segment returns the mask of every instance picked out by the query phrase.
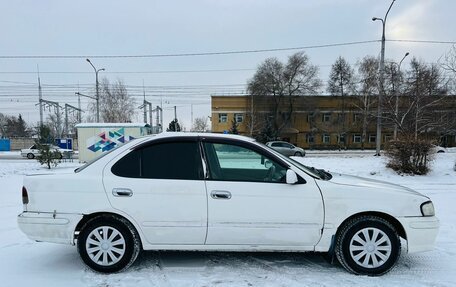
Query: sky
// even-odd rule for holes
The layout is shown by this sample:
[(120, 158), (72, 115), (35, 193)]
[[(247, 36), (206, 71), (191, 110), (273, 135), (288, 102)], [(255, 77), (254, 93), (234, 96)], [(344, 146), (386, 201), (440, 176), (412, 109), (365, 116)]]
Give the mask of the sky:
[[(113, 81), (122, 80), (138, 106), (142, 103), (144, 90), (147, 101), (163, 106), (165, 127), (174, 116), (173, 106), (177, 106), (177, 117), (186, 129), (190, 129), (193, 109), (193, 118), (210, 116), (210, 95), (245, 93), (247, 83), (261, 62), (270, 57), (276, 57), (282, 61), (299, 50), (290, 50), (214, 55), (172, 56), (168, 55), (303, 47), (363, 41), (380, 40), (382, 31), (381, 23), (371, 21), (372, 17), (383, 17), (392, 1), (388, 0), (199, 0), (126, 1), (112, 0), (95, 1), (34, 0), (0, 1), (0, 113), (17, 116), (20, 112), (28, 123), (39, 121), (37, 73), (39, 69), (44, 99), (77, 106), (76, 92), (94, 95), (95, 73), (85, 59), (89, 57), (97, 69), (104, 68), (99, 75)], [(456, 5), (455, 0), (396, 0), (389, 14), (386, 26), (387, 40), (455, 41), (456, 21), (452, 20)], [(380, 41), (364, 44), (304, 49), (313, 64), (319, 66), (321, 79), (326, 83), (331, 66), (340, 55), (353, 65), (367, 55), (379, 56), (380, 52)], [(386, 58), (398, 62), (407, 51), (411, 53), (401, 66), (406, 67), (413, 56), (429, 63), (437, 62), (453, 45), (405, 42), (386, 42)], [(19, 58), (15, 56), (77, 56), (73, 58)], [(138, 108), (133, 120), (142, 122), (142, 111)], [(90, 98), (82, 98), (82, 109), (86, 111)], [(99, 57), (104, 56), (134, 56), (155, 55), (154, 57)]]

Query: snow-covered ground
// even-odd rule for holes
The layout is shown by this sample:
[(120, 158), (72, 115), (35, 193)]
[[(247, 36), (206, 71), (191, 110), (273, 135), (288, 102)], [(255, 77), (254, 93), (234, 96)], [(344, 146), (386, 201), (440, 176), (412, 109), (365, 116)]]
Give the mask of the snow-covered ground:
[[(106, 275), (98, 274), (88, 269), (80, 260), (75, 247), (55, 244), (33, 242), (25, 237), (17, 228), (16, 217), (22, 208), (20, 191), (24, 174), (49, 171), (39, 166), (35, 161), (19, 160), (0, 160), (0, 286), (60, 286), (64, 287), (81, 286), (97, 286), (101, 287), (118, 286), (314, 286), (456, 286), (456, 172), (452, 170), (456, 159), (456, 151), (437, 155), (433, 165), (433, 171), (427, 176), (400, 176), (384, 167), (384, 157), (375, 157), (370, 153), (340, 153), (328, 154), (310, 153), (307, 157), (297, 159), (306, 164), (324, 168), (328, 170), (389, 181), (415, 189), (431, 197), (435, 204), (437, 215), (441, 221), (441, 227), (435, 250), (430, 252), (410, 255), (403, 253), (397, 267), (385, 276), (374, 278), (350, 275), (337, 264), (333, 265), (326, 262), (321, 255), (313, 253), (275, 253), (167, 252), (145, 252), (130, 269), (120, 274)], [(50, 172), (60, 172), (77, 167), (78, 163), (65, 163)]]

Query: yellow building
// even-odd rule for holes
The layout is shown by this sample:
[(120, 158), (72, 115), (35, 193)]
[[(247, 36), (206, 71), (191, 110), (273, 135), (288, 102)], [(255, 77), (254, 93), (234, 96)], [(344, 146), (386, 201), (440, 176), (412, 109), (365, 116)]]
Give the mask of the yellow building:
[[(350, 149), (375, 148), (376, 142), (376, 116), (377, 107), (374, 101), (370, 103), (371, 99), (367, 97), (353, 96), (303, 96), (294, 98), (292, 103), (293, 109), (290, 124), (281, 129), (280, 139), (287, 141), (304, 148), (317, 149), (350, 148)], [(223, 96), (211, 96), (212, 132), (227, 133), (231, 130), (233, 120), (237, 121), (237, 127), (240, 134), (250, 136), (255, 133), (251, 126), (252, 116), (252, 105), (255, 114), (263, 116), (253, 116), (254, 127), (256, 117), (258, 121), (264, 121), (264, 116), (271, 109), (266, 107), (271, 105), (271, 97), (264, 97), (252, 103), (252, 96), (239, 96), (223, 95)], [(385, 122), (382, 127), (382, 144), (389, 141), (393, 138), (393, 125)], [(454, 146), (454, 134), (445, 138), (447, 145)], [(288, 103), (282, 103), (280, 108), (284, 108)]]

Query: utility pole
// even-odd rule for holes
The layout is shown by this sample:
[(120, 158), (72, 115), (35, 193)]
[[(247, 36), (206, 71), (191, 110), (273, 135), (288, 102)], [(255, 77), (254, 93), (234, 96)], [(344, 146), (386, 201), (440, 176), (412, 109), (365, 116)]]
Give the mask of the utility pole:
[(148, 124), (147, 123), (147, 109), (149, 105), (150, 116), (149, 116), (151, 128), (152, 126), (152, 105), (148, 100), (147, 102), (144, 88), (144, 83), (143, 86), (143, 104), (137, 108), (142, 109), (143, 109), (143, 117), (144, 123)]
[[(78, 121), (80, 124), (82, 120), (82, 116), (81, 111), (82, 113), (81, 105), (81, 101), (79, 93), (78, 95), (77, 93), (78, 97)], [(79, 92), (79, 82), (78, 84), (78, 94)]]
[(57, 102), (50, 101), (41, 99), (40, 103), (45, 107), (45, 106), (52, 107), (56, 110), (57, 120), (57, 133), (60, 137), (61, 136), (62, 126), (61, 122), (60, 107), (59, 103)]
[(96, 107), (97, 111), (96, 118), (97, 122), (100, 122), (100, 113), (99, 96), (99, 85), (98, 76), (98, 72), (106, 70), (104, 68), (98, 69), (95, 68), (95, 67), (90, 60), (90, 59), (87, 58), (86, 60), (93, 68), (95, 72), (96, 78)]
[(149, 110), (149, 117), (150, 125), (153, 132), (153, 118), (152, 111), (153, 113), (152, 107), (152, 103), (148, 102), (147, 102)]
[(65, 133), (68, 138), (69, 133), (69, 129), (68, 114), (68, 110), (71, 109), (74, 111), (78, 111), (79, 116), (80, 115), (82, 111), (80, 109), (66, 103), (65, 104)]
[(193, 104), (191, 104), (191, 125), (190, 130), (194, 129), (193, 128)]
[(388, 9), (385, 15), (384, 19), (376, 17), (371, 18), (373, 22), (378, 20), (382, 22), (382, 31), (381, 48), (380, 71), (379, 80), (380, 88), (378, 100), (377, 119), (376, 147), (376, 152), (375, 156), (380, 156), (381, 140), (381, 128), (382, 106), (382, 102), (384, 94), (384, 78), (385, 44), (385, 32), (387, 17), (389, 12), (395, 1), (393, 0)]
[(157, 133), (161, 133), (163, 130), (162, 110), (162, 109), (158, 104), (154, 110), (156, 113), (156, 123), (157, 127), (156, 131)]
[[(397, 140), (398, 123), (399, 105), (399, 92), (397, 91), (395, 91), (396, 96), (395, 103), (395, 125), (393, 135), (393, 139), (396, 140)], [(403, 61), (409, 54), (407, 51), (401, 60), (398, 66), (398, 74), (400, 82), (402, 82), (402, 78), (400, 68), (401, 70), (401, 65)], [(399, 85), (398, 89), (400, 88), (400, 84), (402, 83), (399, 83)]]
[[(80, 96), (86, 97), (92, 99), (96, 99), (95, 97), (83, 94), (79, 92), (77, 92), (74, 94), (78, 96), (79, 107), (80, 105)], [(83, 110), (79, 108), (79, 117), (81, 120), (81, 115), (80, 115), (82, 111)]]
[(178, 107), (174, 106), (174, 131), (176, 131), (177, 114), (177, 108)]
[(40, 82), (39, 68), (37, 64), (38, 74), (38, 82), (39, 86), (38, 87), (39, 103), (40, 121), (40, 129), (43, 125), (43, 113), (42, 96), (42, 90)]

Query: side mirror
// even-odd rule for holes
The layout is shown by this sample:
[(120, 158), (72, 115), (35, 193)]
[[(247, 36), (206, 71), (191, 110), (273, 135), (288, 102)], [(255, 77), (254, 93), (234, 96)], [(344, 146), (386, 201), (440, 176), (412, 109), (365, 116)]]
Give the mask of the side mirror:
[(293, 170), (289, 169), (288, 169), (286, 173), (286, 183), (289, 184), (294, 184), (298, 182), (298, 178), (296, 173)]

